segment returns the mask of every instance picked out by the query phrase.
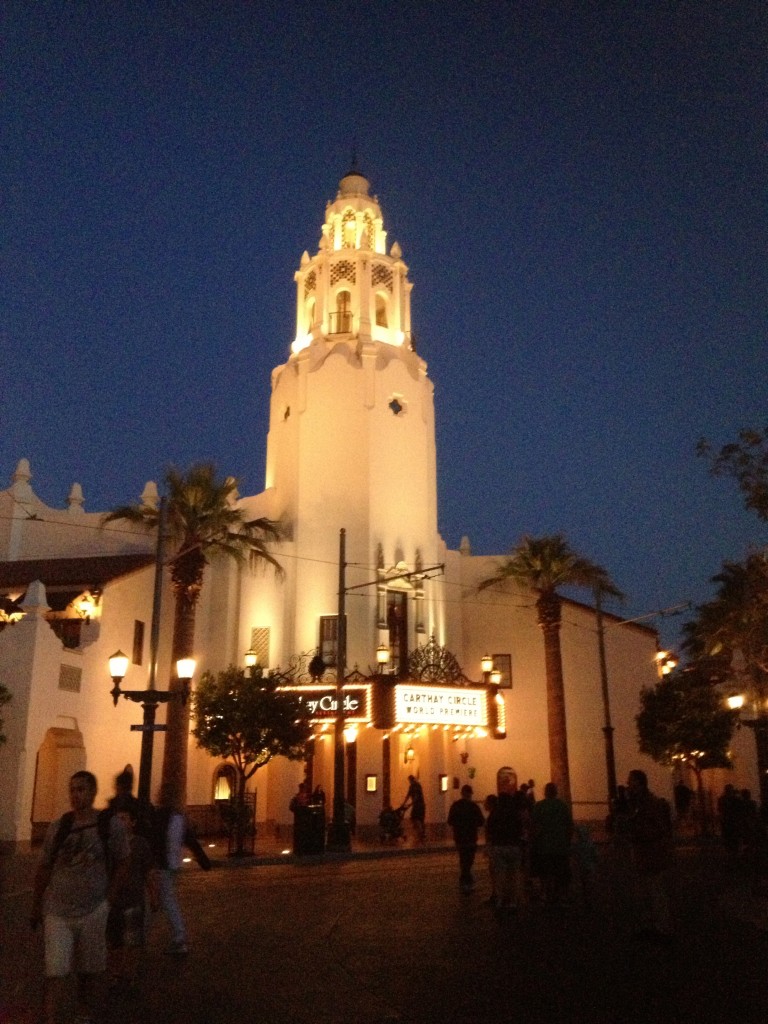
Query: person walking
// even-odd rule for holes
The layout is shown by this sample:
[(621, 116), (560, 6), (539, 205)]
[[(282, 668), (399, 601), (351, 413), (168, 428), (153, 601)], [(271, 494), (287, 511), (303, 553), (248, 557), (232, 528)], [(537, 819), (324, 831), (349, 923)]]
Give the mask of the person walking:
[(573, 828), (573, 822), (569, 806), (559, 798), (556, 783), (550, 782), (545, 785), (544, 799), (536, 803), (531, 816), (532, 836), (532, 852), (531, 861), (532, 869), (541, 880), (545, 902), (549, 905), (558, 906), (564, 902), (570, 880), (570, 853)]
[(527, 819), (526, 800), (521, 792), (503, 792), (496, 796), (491, 794), (489, 812), (485, 823), (486, 847), (494, 890), (490, 904), (501, 910), (513, 910), (522, 909), (526, 902), (523, 866), (523, 857)]
[(126, 880), (114, 903), (110, 907), (106, 928), (108, 952), (108, 985), (113, 992), (135, 993), (138, 980), (139, 967), (146, 942), (146, 904), (153, 911), (159, 909), (157, 878), (152, 850), (149, 840), (138, 833), (140, 810), (138, 802), (127, 796), (122, 800), (116, 797), (110, 804), (110, 809), (122, 822), (129, 837), (130, 851)]
[(74, 971), (77, 976), (77, 1024), (92, 1024), (96, 1010), (99, 983), (106, 969), (106, 925), (109, 909), (125, 881), (130, 850), (128, 837), (118, 817), (95, 812), (94, 805), (98, 782), (91, 772), (79, 771), (70, 777), (69, 792), (71, 810), (52, 822), (47, 831), (34, 881), (33, 900), (30, 923), (34, 931), (43, 922), (45, 949), (45, 973), (44, 1014), (45, 1024), (55, 1024), (64, 999), (66, 978)]
[(171, 929), (172, 939), (170, 952), (183, 957), (188, 953), (187, 930), (178, 900), (176, 880), (183, 862), (183, 847), (188, 846), (200, 867), (206, 871), (210, 870), (211, 862), (194, 835), (190, 832), (185, 814), (173, 801), (171, 785), (164, 784), (161, 788), (153, 823), (153, 850), (158, 873), (159, 902), (168, 919)]
[(422, 784), (412, 775), (408, 775), (409, 788), (401, 808), (404, 811), (410, 808), (410, 816), (417, 842), (425, 843), (425, 823), (426, 807)]
[(460, 871), (459, 882), (461, 893), (470, 894), (474, 888), (474, 881), (472, 870), (477, 852), (479, 831), (484, 825), (484, 816), (479, 807), (473, 800), (473, 788), (466, 783), (461, 789), (461, 798), (453, 803), (450, 808), (447, 822), (453, 833), (454, 840), (458, 854)]
[(668, 875), (673, 859), (673, 839), (670, 804), (664, 799), (656, 796), (649, 789), (646, 773), (638, 768), (629, 772), (627, 787), (630, 807), (629, 836), (632, 849), (635, 884), (635, 911), (637, 923), (634, 937), (667, 943), (672, 937), (672, 924), (669, 900), (666, 889)]

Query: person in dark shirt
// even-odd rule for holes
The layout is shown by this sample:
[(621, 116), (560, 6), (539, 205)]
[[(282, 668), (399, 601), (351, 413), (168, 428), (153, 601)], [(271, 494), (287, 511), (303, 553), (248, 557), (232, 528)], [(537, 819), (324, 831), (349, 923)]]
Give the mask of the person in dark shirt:
[(426, 810), (423, 789), (420, 783), (413, 775), (408, 775), (409, 788), (402, 806), (402, 810), (410, 809), (410, 817), (413, 824), (416, 840), (422, 844), (425, 840), (425, 818)]
[(518, 909), (525, 904), (525, 888), (523, 870), (523, 855), (527, 822), (527, 803), (523, 792), (504, 792), (493, 798), (485, 825), (487, 853), (494, 885), (493, 905), (500, 909)]
[(129, 837), (130, 851), (126, 881), (110, 907), (106, 929), (107, 944), (109, 951), (109, 983), (112, 990), (124, 986), (130, 991), (137, 983), (139, 966), (146, 939), (146, 922), (145, 915), (147, 900), (152, 911), (159, 909), (159, 893), (152, 848), (148, 839), (136, 832), (140, 819), (140, 810), (132, 800), (116, 798), (111, 804), (111, 808), (121, 821)]
[(473, 788), (467, 784), (461, 788), (461, 798), (453, 803), (449, 811), (448, 824), (452, 831), (459, 859), (460, 874), (459, 881), (461, 891), (466, 894), (471, 893), (474, 888), (474, 881), (472, 870), (478, 847), (478, 834), (484, 823), (484, 817), (479, 807), (473, 800)]
[(667, 942), (672, 938), (672, 918), (667, 888), (669, 871), (673, 861), (673, 836), (670, 806), (666, 800), (653, 794), (649, 789), (646, 773), (638, 768), (629, 772), (627, 785), (631, 814), (629, 821), (629, 836), (632, 846), (635, 882), (635, 910), (637, 921), (635, 937)]

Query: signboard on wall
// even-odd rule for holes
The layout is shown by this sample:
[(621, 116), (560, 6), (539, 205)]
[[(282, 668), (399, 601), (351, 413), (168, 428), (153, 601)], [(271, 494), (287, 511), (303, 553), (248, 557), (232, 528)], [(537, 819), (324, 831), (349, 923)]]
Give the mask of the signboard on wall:
[[(283, 688), (296, 694), (307, 709), (312, 721), (326, 721), (335, 719), (338, 713), (337, 692), (335, 687), (324, 687), (299, 686)], [(342, 705), (344, 719), (353, 722), (366, 722), (370, 720), (369, 705), (369, 686), (345, 686), (343, 690), (343, 700)]]
[(487, 698), (486, 689), (459, 687), (446, 687), (405, 684), (395, 686), (395, 718), (398, 723), (435, 724), (484, 727), (488, 725)]

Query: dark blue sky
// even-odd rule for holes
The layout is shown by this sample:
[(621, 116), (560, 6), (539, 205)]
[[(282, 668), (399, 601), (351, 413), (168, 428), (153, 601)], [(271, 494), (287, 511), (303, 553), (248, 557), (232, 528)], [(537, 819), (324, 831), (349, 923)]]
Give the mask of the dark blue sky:
[[(702, 434), (721, 445), (742, 426), (766, 423), (766, 240), (766, 55), (768, 10), (762, 2), (195, 3), (11, 2), (2, 11), (3, 246), (0, 423), (0, 486), (6, 486), (19, 458), (31, 459), (36, 492), (50, 505), (63, 506), (72, 481), (81, 482), (89, 511), (137, 499), (147, 478), (159, 479), (165, 466), (207, 459), (240, 478), (242, 494), (262, 490), (270, 372), (287, 358), (294, 329), (295, 271), (303, 249), (315, 250), (326, 204), (349, 166), (353, 147), (382, 204), (390, 241), (400, 241), (413, 283), (413, 326), (436, 389), (441, 533), (452, 548), (466, 532), (478, 553), (506, 551), (523, 533), (563, 532), (578, 551), (606, 566), (628, 597), (627, 617), (710, 596), (709, 576), (767, 536), (728, 481), (710, 479), (694, 448)], [(674, 641), (679, 619), (656, 620), (665, 642)]]

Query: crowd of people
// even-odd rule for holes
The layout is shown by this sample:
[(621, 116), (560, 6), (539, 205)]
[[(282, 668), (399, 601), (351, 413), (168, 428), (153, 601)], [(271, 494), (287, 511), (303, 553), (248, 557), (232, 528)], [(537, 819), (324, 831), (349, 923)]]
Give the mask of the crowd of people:
[[(574, 823), (569, 805), (559, 797), (556, 783), (547, 782), (541, 801), (534, 798), (532, 784), (518, 787), (513, 779), (500, 792), (486, 796), (482, 811), (469, 784), (462, 786), (460, 798), (452, 804), (448, 817), (458, 855), (460, 892), (470, 895), (475, 888), (474, 866), (483, 829), (485, 836), (485, 847), (491, 891), (487, 901), (497, 912), (524, 912), (532, 899), (552, 908), (561, 908), (570, 901), (574, 881), (586, 909), (592, 905), (599, 853), (587, 826)], [(667, 889), (673, 853), (672, 815), (668, 801), (651, 793), (645, 773), (637, 768), (629, 773), (626, 787), (621, 787), (620, 806), (615, 812), (615, 828), (632, 869), (636, 938), (665, 943), (671, 940), (673, 931)]]
[(128, 768), (117, 776), (114, 796), (104, 810), (96, 811), (97, 779), (88, 771), (76, 771), (69, 781), (70, 810), (49, 825), (34, 880), (31, 928), (43, 926), (46, 985), (44, 999), (44, 1024), (57, 1024), (69, 976), (76, 975), (77, 1024), (92, 1024), (105, 974), (110, 987), (121, 992), (135, 988), (148, 925), (146, 910), (166, 912), (172, 936), (171, 952), (182, 957), (188, 952), (186, 929), (176, 894), (176, 875), (182, 864), (182, 848), (187, 845), (204, 871), (210, 869), (210, 861), (190, 830), (184, 812), (174, 805), (170, 788), (162, 786), (156, 807), (142, 804), (133, 794), (133, 774)]
[[(168, 787), (162, 786), (156, 806), (144, 805), (133, 795), (133, 773), (127, 768), (116, 777), (114, 795), (105, 810), (96, 811), (97, 779), (88, 771), (75, 772), (69, 783), (70, 810), (49, 825), (35, 877), (31, 925), (44, 927), (46, 989), (44, 998), (45, 1024), (56, 1023), (68, 976), (76, 975), (79, 1024), (92, 1022), (101, 977), (121, 991), (135, 986), (148, 926), (148, 911), (164, 910), (171, 934), (170, 952), (182, 956), (188, 952), (186, 927), (176, 894), (176, 879), (186, 845), (204, 870), (211, 866)], [(546, 783), (542, 800), (536, 800), (533, 780), (519, 786), (512, 776), (479, 806), (470, 784), (462, 786), (459, 798), (451, 805), (447, 820), (458, 853), (460, 891), (466, 895), (475, 891), (475, 863), (483, 832), (490, 890), (487, 902), (500, 913), (525, 910), (531, 898), (558, 909), (568, 902), (575, 874), (584, 906), (590, 906), (599, 857), (587, 827), (574, 823), (569, 805), (559, 797), (555, 782)], [(672, 938), (673, 926), (668, 896), (668, 874), (673, 862), (672, 812), (668, 801), (651, 793), (644, 771), (630, 770), (626, 785), (619, 787), (606, 825), (616, 844), (631, 854), (637, 937), (666, 942)], [(766, 847), (766, 828), (750, 792), (728, 784), (718, 802), (719, 829), (724, 845), (736, 857)], [(406, 796), (399, 808), (385, 807), (380, 820), (381, 832), (397, 839), (403, 835), (402, 818), (409, 809), (415, 843), (425, 842), (426, 803), (421, 783), (411, 774)], [(325, 793), (302, 782), (290, 808), (298, 818), (310, 807), (321, 808), (324, 823)]]
[[(472, 787), (468, 784), (462, 786), (460, 798), (451, 805), (448, 817), (459, 859), (459, 885), (462, 893), (471, 893), (475, 887), (473, 869), (479, 845), (480, 833), (484, 830), (491, 889), (488, 903), (500, 910), (522, 909), (527, 902), (535, 879), (536, 891), (547, 905), (561, 905), (566, 898), (571, 876), (571, 854), (579, 846), (573, 844), (574, 826), (569, 806), (559, 798), (556, 785), (550, 781), (545, 787), (543, 800), (536, 801), (532, 782), (519, 786), (513, 779), (499, 793), (487, 795), (483, 805), (485, 815), (474, 799)], [(585, 831), (583, 841), (590, 839)]]

